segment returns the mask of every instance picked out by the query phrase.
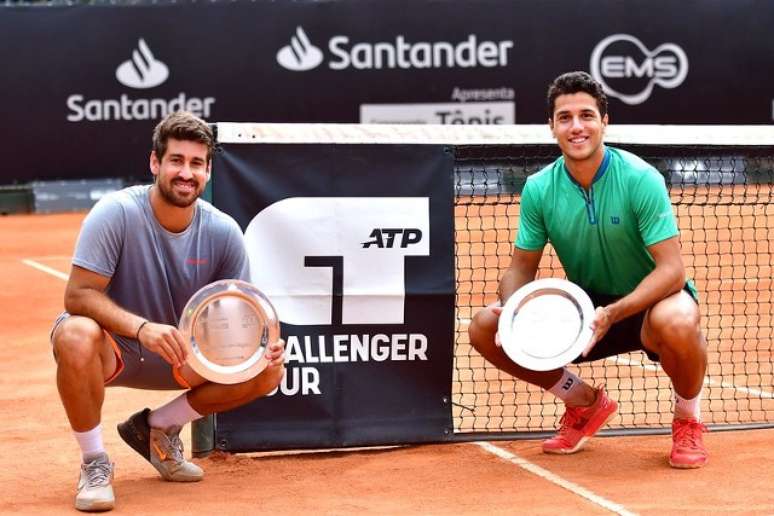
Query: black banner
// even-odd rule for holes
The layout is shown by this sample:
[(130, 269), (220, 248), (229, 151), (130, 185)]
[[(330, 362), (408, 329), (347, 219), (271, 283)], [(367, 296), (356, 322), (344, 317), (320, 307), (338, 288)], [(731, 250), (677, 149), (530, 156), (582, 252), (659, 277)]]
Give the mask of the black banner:
[(287, 375), (277, 393), (216, 417), (216, 446), (231, 451), (286, 448), (332, 447), (439, 441), (452, 431), (450, 396), (452, 368), (454, 312), (453, 213), (453, 157), (443, 147), (426, 145), (263, 145), (226, 144), (216, 153), (213, 178), (213, 202), (236, 218), (244, 231), (251, 263), (251, 281), (270, 298), (278, 311), (286, 344)]
[(632, 0), (582, 0), (575, 2), (535, 2), (531, 0), (358, 0), (282, 2), (259, 0), (251, 2), (141, 2), (125, 5), (0, 6), (0, 57), (6, 71), (0, 85), (0, 140), (6, 161), (0, 176), (0, 184), (37, 179), (125, 177), (147, 179), (150, 133), (155, 123), (169, 110), (189, 109), (212, 121), (261, 122), (546, 123), (545, 94), (548, 82), (561, 72), (578, 69), (592, 71), (609, 91), (612, 124), (772, 124), (774, 91), (766, 79), (774, 73), (774, 41), (769, 34), (774, 22), (774, 4), (764, 0)]

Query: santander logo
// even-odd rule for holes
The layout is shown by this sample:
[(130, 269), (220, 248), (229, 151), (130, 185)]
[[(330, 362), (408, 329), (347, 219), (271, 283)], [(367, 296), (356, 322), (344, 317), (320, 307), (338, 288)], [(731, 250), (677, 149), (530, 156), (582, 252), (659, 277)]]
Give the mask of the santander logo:
[(278, 63), (285, 68), (292, 71), (304, 71), (312, 69), (320, 65), (323, 60), (323, 55), (321, 50), (310, 42), (302, 27), (298, 26), (295, 34), (291, 39), (290, 45), (281, 48), (278, 52), (276, 58)]
[(122, 84), (128, 87), (139, 89), (145, 89), (154, 87), (163, 83), (169, 77), (169, 71), (167, 66), (162, 62), (157, 60), (144, 40), (141, 37), (138, 42), (138, 47), (132, 53), (132, 58), (122, 63), (116, 70), (116, 78)]

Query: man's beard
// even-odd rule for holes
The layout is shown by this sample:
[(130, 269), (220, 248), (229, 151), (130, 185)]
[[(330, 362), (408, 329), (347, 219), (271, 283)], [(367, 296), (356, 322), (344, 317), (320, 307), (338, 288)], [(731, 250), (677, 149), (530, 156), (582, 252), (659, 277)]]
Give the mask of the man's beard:
[(190, 197), (186, 196), (184, 197), (176, 193), (174, 189), (174, 184), (177, 182), (186, 182), (186, 181), (174, 180), (170, 183), (166, 184), (158, 180), (157, 184), (160, 193), (163, 199), (169, 203), (177, 207), (184, 208), (188, 207), (196, 201), (201, 194), (198, 182), (192, 181), (187, 182), (194, 186), (194, 192)]

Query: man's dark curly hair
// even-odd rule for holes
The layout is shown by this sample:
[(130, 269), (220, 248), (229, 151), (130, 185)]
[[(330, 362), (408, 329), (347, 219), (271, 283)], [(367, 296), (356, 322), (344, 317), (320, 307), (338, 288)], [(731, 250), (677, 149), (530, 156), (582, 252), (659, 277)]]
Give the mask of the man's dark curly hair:
[(552, 120), (554, 111), (556, 98), (561, 95), (578, 93), (581, 92), (591, 95), (596, 101), (600, 115), (604, 117), (607, 113), (608, 102), (607, 97), (602, 87), (592, 76), (585, 72), (581, 71), (575, 71), (562, 74), (555, 79), (548, 88), (547, 99), (548, 117)]
[(166, 116), (155, 128), (153, 134), (153, 149), (159, 161), (161, 161), (167, 150), (167, 142), (169, 138), (185, 141), (193, 141), (207, 145), (207, 161), (210, 162), (213, 153), (214, 145), (214, 136), (212, 130), (205, 121), (189, 112), (183, 111), (177, 111)]

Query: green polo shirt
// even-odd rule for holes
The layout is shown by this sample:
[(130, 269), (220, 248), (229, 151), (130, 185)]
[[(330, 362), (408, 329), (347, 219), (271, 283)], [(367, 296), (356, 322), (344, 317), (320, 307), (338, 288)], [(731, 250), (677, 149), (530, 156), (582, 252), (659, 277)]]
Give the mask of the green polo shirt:
[[(515, 246), (528, 251), (541, 250), (549, 240), (555, 249), (569, 280), (592, 292), (621, 296), (631, 293), (645, 276), (655, 268), (655, 263), (647, 247), (679, 234), (664, 179), (658, 171), (639, 157), (622, 150), (606, 147), (604, 158), (588, 192), (574, 180), (565, 166), (563, 157), (528, 178), (521, 196), (520, 219)], [(696, 291), (689, 281), (689, 289), (696, 298)]]

